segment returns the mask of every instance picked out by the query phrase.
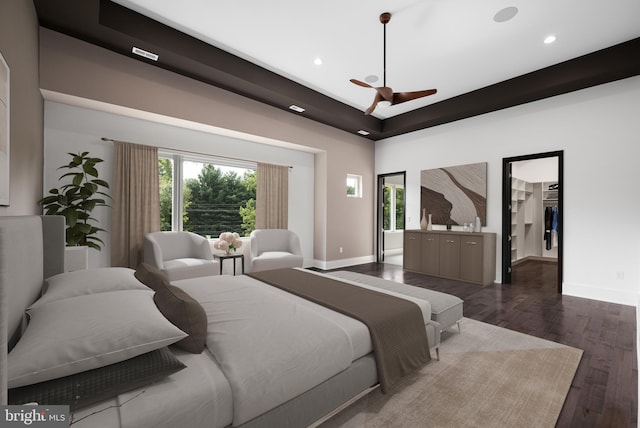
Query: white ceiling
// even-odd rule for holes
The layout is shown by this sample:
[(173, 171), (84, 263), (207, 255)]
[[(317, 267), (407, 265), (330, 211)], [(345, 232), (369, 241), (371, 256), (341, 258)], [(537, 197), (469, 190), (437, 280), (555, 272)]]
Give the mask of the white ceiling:
[[(387, 85), (398, 92), (438, 88), (438, 93), (429, 97), (375, 110), (373, 116), (384, 119), (629, 40), (640, 37), (640, 0), (486, 0), (395, 0), (328, 0), (313, 2), (297, 0), (184, 0), (113, 0), (118, 4), (129, 8), (363, 111), (371, 104), (376, 91), (349, 83), (350, 78), (366, 81), (371, 74), (380, 78), (373, 86), (382, 86), (383, 62), (383, 28), (378, 15), (389, 11), (393, 16), (387, 27)], [(506, 7), (517, 7), (517, 15), (505, 22), (495, 22), (494, 15)], [(551, 33), (557, 37), (556, 43), (546, 45), (542, 41)], [(315, 58), (322, 58), (322, 65), (314, 65)]]

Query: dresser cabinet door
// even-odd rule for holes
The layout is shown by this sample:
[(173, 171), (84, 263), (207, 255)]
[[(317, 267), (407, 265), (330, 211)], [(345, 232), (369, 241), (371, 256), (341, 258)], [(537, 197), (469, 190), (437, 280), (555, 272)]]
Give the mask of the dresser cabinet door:
[(467, 281), (477, 283), (483, 283), (484, 244), (482, 236), (470, 236), (468, 237), (462, 237), (461, 241), (460, 272), (460, 277), (463, 281)]
[(421, 267), (421, 261), (422, 257), (421, 252), (421, 233), (417, 232), (404, 232), (404, 239), (403, 264), (404, 269), (419, 272)]
[(459, 278), (460, 270), (460, 236), (452, 235), (445, 235), (440, 236), (439, 249), (440, 247), (439, 275), (441, 276), (454, 279)]
[(422, 258), (420, 270), (422, 272), (429, 275), (440, 275), (440, 235), (433, 233), (423, 233), (421, 239), (421, 248)]

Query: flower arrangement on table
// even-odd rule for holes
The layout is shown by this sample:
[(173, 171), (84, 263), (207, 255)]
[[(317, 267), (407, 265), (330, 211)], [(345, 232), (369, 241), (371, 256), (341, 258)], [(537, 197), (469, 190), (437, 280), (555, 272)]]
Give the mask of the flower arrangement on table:
[(218, 250), (225, 251), (226, 255), (229, 255), (233, 253), (242, 246), (242, 242), (238, 233), (232, 232), (224, 232), (220, 234), (220, 235), (218, 240), (213, 243), (213, 247)]

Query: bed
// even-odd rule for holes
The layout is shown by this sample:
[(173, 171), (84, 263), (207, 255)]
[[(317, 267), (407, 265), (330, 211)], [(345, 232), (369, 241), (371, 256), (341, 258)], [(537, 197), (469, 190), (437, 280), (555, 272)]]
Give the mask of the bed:
[[(284, 290), (247, 275), (194, 278), (161, 285), (147, 283), (145, 273), (117, 267), (64, 273), (64, 219), (54, 217), (27, 216), (23, 217), (0, 217), (0, 300), (2, 352), (0, 356), (0, 404), (44, 396), (40, 386), (47, 385), (46, 394), (63, 389), (65, 382), (88, 389), (74, 389), (72, 420), (75, 427), (213, 427), (298, 427), (312, 425), (376, 387), (381, 381), (381, 360), (373, 351), (376, 338), (362, 322)], [(421, 327), (432, 348), (439, 344), (439, 325), (431, 320), (429, 302), (412, 298), (411, 306), (416, 307), (422, 321)], [(314, 278), (326, 275), (304, 272)], [(28, 307), (30, 316), (28, 323), (24, 313)]]

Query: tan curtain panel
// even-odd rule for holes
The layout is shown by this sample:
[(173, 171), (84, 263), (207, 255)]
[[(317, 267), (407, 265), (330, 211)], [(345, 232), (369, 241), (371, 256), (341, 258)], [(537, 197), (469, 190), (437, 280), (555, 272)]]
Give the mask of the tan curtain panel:
[(158, 151), (156, 147), (114, 141), (114, 166), (113, 170), (111, 248), (111, 262), (112, 266), (136, 268), (142, 262), (143, 240), (146, 233), (160, 231)]
[(288, 180), (289, 168), (286, 166), (258, 163), (257, 167), (256, 200), (256, 229), (288, 229)]

